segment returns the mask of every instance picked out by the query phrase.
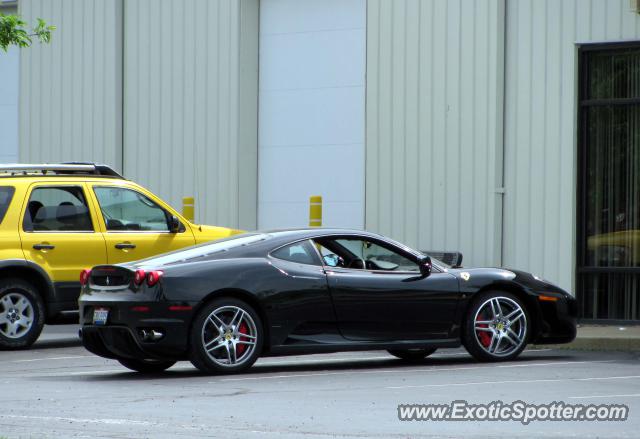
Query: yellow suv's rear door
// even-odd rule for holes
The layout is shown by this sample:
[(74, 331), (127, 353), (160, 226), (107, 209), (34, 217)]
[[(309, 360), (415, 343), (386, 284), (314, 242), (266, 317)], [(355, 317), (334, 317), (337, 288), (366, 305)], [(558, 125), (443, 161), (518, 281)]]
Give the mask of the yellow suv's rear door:
[(107, 256), (104, 238), (97, 225), (98, 216), (91, 210), (91, 202), (88, 201), (86, 184), (81, 182), (52, 182), (35, 182), (29, 187), (26, 201), (22, 207), (21, 218), (19, 229), (22, 247), (25, 258), (38, 264), (48, 273), (55, 286), (58, 302), (76, 302), (79, 292), (79, 274), (82, 269), (106, 263)]
[(107, 257), (110, 264), (140, 259), (188, 246), (195, 244), (195, 240), (190, 227), (181, 221), (179, 231), (174, 233), (170, 231), (169, 223), (172, 216), (178, 216), (169, 207), (156, 198), (150, 193), (134, 185), (112, 184), (106, 183), (91, 183), (92, 193), (97, 207), (101, 213), (100, 223), (103, 229), (107, 250)]

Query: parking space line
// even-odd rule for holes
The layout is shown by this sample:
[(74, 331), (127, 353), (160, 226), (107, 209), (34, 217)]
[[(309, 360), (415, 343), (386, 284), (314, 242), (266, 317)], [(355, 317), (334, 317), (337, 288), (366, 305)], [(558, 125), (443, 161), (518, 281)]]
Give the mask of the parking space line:
[(13, 360), (7, 362), (10, 363), (18, 363), (35, 362), (39, 361), (60, 360), (74, 359), (85, 358), (90, 358), (103, 359), (95, 355), (83, 355), (81, 356), (71, 356), (57, 357), (37, 358), (33, 359)]
[(297, 378), (301, 377), (318, 376), (344, 375), (349, 374), (370, 374), (418, 372), (420, 373), (427, 372), (434, 372), (460, 370), (469, 370), (486, 369), (498, 367), (506, 368), (515, 367), (540, 367), (552, 365), (582, 364), (603, 363), (613, 362), (615, 360), (602, 360), (598, 361), (583, 361), (551, 362), (510, 365), (501, 365), (497, 366), (493, 365), (461, 367), (445, 367), (431, 366), (427, 368), (413, 369), (401, 369), (397, 368), (381, 370), (357, 370), (353, 369), (347, 371), (307, 373), (289, 374), (250, 377), (228, 378), (224, 378), (217, 381), (211, 381), (210, 383), (233, 381), (246, 381), (255, 380), (276, 379)]
[(22, 415), (0, 414), (0, 418), (17, 419), (29, 420), (54, 421), (74, 423), (87, 423), (111, 425), (126, 425), (148, 427), (158, 424), (154, 422), (124, 419), (116, 419), (106, 418), (108, 419), (86, 418), (63, 417), (57, 416), (32, 416)]
[(441, 387), (466, 386), (483, 385), (508, 384), (548, 383), (553, 382), (580, 381), (616, 380), (636, 379), (640, 378), (640, 375), (633, 375), (631, 376), (601, 377), (573, 378), (553, 379), (516, 380), (488, 381), (462, 383), (445, 383), (420, 385), (392, 386), (386, 387), (386, 389), (401, 389), (418, 388)]
[(326, 359), (303, 360), (301, 361), (292, 360), (278, 361), (261, 361), (255, 364), (258, 366), (264, 365), (265, 366), (296, 365), (307, 365), (316, 364), (331, 363), (354, 362), (366, 361), (381, 360), (393, 360), (396, 358), (390, 355), (385, 356), (371, 357), (356, 357), (348, 358)]
[(556, 362), (539, 363), (531, 364), (514, 364), (498, 365), (494, 367), (505, 368), (525, 367), (536, 366), (541, 366), (560, 365), (569, 364), (602, 363), (608, 363), (616, 361), (614, 360), (596, 360), (592, 361), (578, 361)]
[(627, 397), (640, 397), (640, 393), (636, 394), (618, 394), (602, 395), (580, 396), (570, 396), (567, 398), (572, 399), (587, 399), (606, 398)]

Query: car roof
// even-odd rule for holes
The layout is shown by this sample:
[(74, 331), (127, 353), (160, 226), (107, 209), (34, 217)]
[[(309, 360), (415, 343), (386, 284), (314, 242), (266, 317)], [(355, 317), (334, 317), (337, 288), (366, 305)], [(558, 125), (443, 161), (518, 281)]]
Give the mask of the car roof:
[(104, 179), (109, 179), (124, 180), (124, 177), (107, 165), (84, 162), (68, 162), (70, 163), (47, 164), (26, 164), (22, 163), (4, 164), (0, 164), (0, 181), (19, 181), (23, 182), (26, 180), (48, 180), (58, 181), (61, 179), (80, 179), (84, 181), (91, 179), (97, 181), (104, 181)]
[(354, 235), (367, 236), (373, 238), (388, 239), (382, 235), (356, 229), (342, 228), (333, 228), (307, 227), (309, 228), (285, 229), (260, 230), (253, 233), (258, 233), (267, 234), (277, 238), (289, 239), (293, 240), (298, 239), (302, 239), (310, 237), (315, 237), (341, 235)]

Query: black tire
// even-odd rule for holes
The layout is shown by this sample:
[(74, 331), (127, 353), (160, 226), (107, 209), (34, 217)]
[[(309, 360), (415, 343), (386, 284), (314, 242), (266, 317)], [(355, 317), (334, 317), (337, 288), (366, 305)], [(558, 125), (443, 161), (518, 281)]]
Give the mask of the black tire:
[[(244, 371), (251, 367), (259, 357), (264, 343), (264, 331), (260, 317), (254, 309), (244, 301), (229, 297), (221, 297), (211, 301), (202, 308), (194, 320), (190, 335), (190, 360), (195, 367), (206, 373), (236, 373)], [(215, 327), (209, 317), (215, 313), (222, 318)], [(234, 327), (233, 322), (237, 314), (240, 319)], [(214, 347), (209, 347), (209, 354), (204, 346), (208, 343)], [(220, 364), (228, 360), (229, 364)], [(240, 309), (244, 314), (237, 313)], [(236, 360), (235, 364), (232, 359)]]
[(158, 373), (162, 372), (174, 365), (177, 362), (173, 361), (153, 360), (145, 360), (122, 358), (117, 359), (120, 363), (120, 364), (127, 368), (138, 372), (147, 374)]
[[(469, 307), (464, 321), (462, 333), (462, 343), (470, 354), (479, 361), (507, 361), (516, 358), (526, 347), (530, 333), (530, 322), (528, 310), (522, 301), (512, 293), (494, 290), (485, 292), (476, 297)], [(507, 325), (505, 321), (508, 315), (516, 311), (515, 305), (521, 309), (523, 317), (519, 317)], [(498, 299), (501, 317), (494, 317), (490, 300)], [(490, 352), (494, 345), (494, 336), (496, 345), (494, 354)], [(481, 323), (476, 325), (476, 316), (478, 322), (492, 322), (487, 324)], [(519, 337), (514, 336), (509, 329)], [(476, 331), (476, 327), (483, 327)], [(515, 340), (515, 344), (508, 340)], [(503, 335), (508, 334), (508, 338)], [(500, 350), (504, 346), (503, 352)]]
[[(13, 278), (0, 279), (0, 350), (22, 349), (31, 346), (37, 339), (42, 331), (45, 320), (45, 310), (43, 301), (37, 289), (30, 283), (21, 279)], [(15, 323), (21, 321), (29, 327), (20, 326), (16, 328)], [(26, 307), (21, 312), (17, 309), (22, 307)]]
[(422, 348), (418, 349), (399, 349), (387, 350), (390, 354), (398, 358), (408, 362), (418, 362), (423, 360), (427, 357), (434, 353), (438, 349), (434, 348)]

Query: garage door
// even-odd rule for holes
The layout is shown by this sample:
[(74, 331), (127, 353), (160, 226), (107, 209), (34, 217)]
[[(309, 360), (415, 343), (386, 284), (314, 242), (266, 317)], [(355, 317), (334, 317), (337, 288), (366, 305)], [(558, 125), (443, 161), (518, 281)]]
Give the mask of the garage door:
[(261, 229), (304, 226), (308, 224), (308, 200), (310, 195), (322, 195), (324, 203), (323, 225), (362, 228), (364, 224), (364, 172), (366, 8), (366, 0), (262, 0), (260, 4), (259, 166), (258, 222)]

